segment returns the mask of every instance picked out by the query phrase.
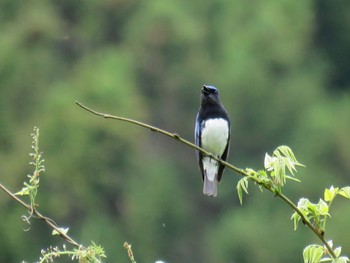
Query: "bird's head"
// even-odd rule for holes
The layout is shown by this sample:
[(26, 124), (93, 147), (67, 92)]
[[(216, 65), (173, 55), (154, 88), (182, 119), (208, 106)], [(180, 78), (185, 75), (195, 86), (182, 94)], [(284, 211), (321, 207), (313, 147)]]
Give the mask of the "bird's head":
[(202, 98), (202, 105), (205, 104), (213, 104), (220, 103), (219, 97), (219, 93), (218, 89), (213, 86), (205, 85), (203, 85), (201, 92), (202, 90), (201, 100)]
[(218, 96), (219, 92), (217, 88), (213, 86), (205, 85), (203, 85), (202, 90), (202, 94), (205, 96), (209, 96), (211, 95)]

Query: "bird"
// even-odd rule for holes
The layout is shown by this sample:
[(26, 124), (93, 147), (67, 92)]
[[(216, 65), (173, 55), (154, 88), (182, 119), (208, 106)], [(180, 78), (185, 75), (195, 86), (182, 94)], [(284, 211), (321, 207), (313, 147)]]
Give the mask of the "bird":
[[(196, 117), (195, 130), (195, 144), (219, 159), (226, 161), (228, 157), (230, 145), (231, 128), (230, 119), (227, 112), (224, 107), (219, 98), (219, 91), (216, 87), (208, 85), (203, 85), (201, 92), (201, 101), (199, 110)], [(200, 151), (197, 150), (197, 156), (200, 170), (204, 184), (203, 187), (203, 194), (208, 196), (215, 197), (217, 196), (217, 184), (220, 182), (225, 166), (208, 156), (203, 155)]]

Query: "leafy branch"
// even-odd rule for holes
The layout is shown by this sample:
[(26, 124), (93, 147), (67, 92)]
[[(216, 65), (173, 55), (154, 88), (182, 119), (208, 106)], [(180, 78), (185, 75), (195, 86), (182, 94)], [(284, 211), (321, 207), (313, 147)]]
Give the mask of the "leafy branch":
[[(101, 258), (106, 258), (103, 248), (93, 243), (90, 246), (86, 247), (76, 242), (73, 238), (68, 235), (68, 228), (59, 227), (52, 219), (41, 214), (37, 209), (38, 205), (36, 202), (36, 198), (40, 182), (40, 176), (45, 171), (44, 160), (42, 157), (42, 152), (39, 151), (39, 129), (34, 126), (34, 133), (31, 135), (33, 140), (32, 145), (33, 152), (29, 154), (32, 158), (30, 164), (34, 166), (34, 171), (32, 174), (28, 175), (29, 181), (24, 183), (24, 185), (22, 189), (16, 193), (13, 193), (3, 185), (0, 182), (0, 188), (14, 200), (28, 210), (29, 216), (22, 215), (23, 221), (30, 225), (30, 219), (35, 218), (43, 221), (53, 229), (52, 234), (61, 236), (67, 243), (71, 244), (74, 248), (70, 250), (67, 250), (65, 244), (61, 250), (57, 247), (49, 247), (48, 249), (40, 251), (42, 255), (39, 260), (40, 263), (47, 262), (53, 262), (53, 259), (64, 255), (69, 257), (73, 260), (77, 260), (80, 262), (101, 262)], [(19, 198), (18, 196), (28, 196), (30, 204), (28, 204)]]
[[(336, 196), (342, 196), (350, 200), (350, 188), (349, 186), (341, 188), (331, 186), (328, 190), (327, 187), (324, 192), (324, 200), (320, 199), (318, 203), (314, 203), (310, 202), (307, 198), (301, 198), (298, 203), (298, 207), (308, 219), (314, 227), (323, 238), (326, 230), (326, 226), (327, 218), (330, 217), (329, 211), (332, 203)], [(349, 258), (341, 255), (341, 247), (338, 247), (333, 250), (337, 258), (323, 257), (328, 252), (322, 246), (313, 244), (306, 247), (303, 252), (304, 262), (325, 262), (329, 261), (337, 263), (344, 263), (349, 262)], [(294, 213), (291, 218), (294, 222), (294, 229), (298, 229), (297, 228), (300, 218), (298, 214)], [(333, 247), (333, 243), (331, 240), (327, 242), (332, 249)]]
[(154, 126), (135, 120), (99, 112), (88, 107), (77, 101), (74, 102), (83, 109), (93, 114), (104, 118), (127, 122), (132, 124), (137, 125), (179, 141), (189, 147), (190, 147), (215, 160), (230, 169), (244, 177), (238, 182), (237, 191), (241, 204), (243, 200), (243, 192), (248, 193), (248, 189), (249, 181), (253, 181), (261, 189), (267, 189), (284, 202), (295, 211), (292, 216), (295, 229), (300, 220), (316, 235), (323, 245), (323, 247), (318, 245), (311, 245), (305, 248), (303, 254), (305, 263), (315, 263), (323, 261), (332, 261), (332, 263), (344, 263), (349, 262), (349, 258), (340, 256), (341, 251), (340, 247), (333, 249), (333, 245), (332, 241), (326, 241), (324, 237), (324, 233), (329, 207), (335, 196), (338, 194), (348, 198), (350, 188), (346, 187), (340, 189), (332, 187), (325, 192), (325, 200), (329, 202), (326, 209), (323, 201), (316, 205), (309, 202), (304, 202), (305, 198), (302, 198), (296, 206), (287, 196), (282, 193), (282, 188), (286, 183), (287, 180), (300, 181), (295, 177), (296, 167), (305, 166), (298, 162), (289, 146), (281, 146), (276, 149), (271, 156), (267, 154), (265, 155), (264, 166), (263, 170), (256, 171), (250, 168), (240, 169), (229, 163), (220, 159), (189, 141), (184, 139), (177, 134), (166, 131)]

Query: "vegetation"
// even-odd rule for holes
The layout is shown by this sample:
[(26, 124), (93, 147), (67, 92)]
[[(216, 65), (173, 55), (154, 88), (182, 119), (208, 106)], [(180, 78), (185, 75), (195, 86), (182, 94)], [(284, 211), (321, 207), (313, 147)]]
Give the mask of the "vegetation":
[[(349, 3), (345, 1), (265, 1), (253, 4), (245, 1), (149, 1), (143, 2), (116, 0), (75, 2), (71, 1), (24, 1), (2, 0), (0, 4), (0, 26), (2, 34), (0, 41), (0, 182), (11, 190), (36, 193), (34, 200), (29, 200), (29, 205), (59, 223), (69, 226), (69, 234), (81, 244), (90, 245), (92, 240), (103, 247), (108, 262), (131, 262), (123, 246), (126, 240), (132, 245), (136, 262), (154, 262), (159, 259), (169, 262), (302, 262), (304, 248), (311, 244), (304, 254), (325, 252), (318, 237), (300, 227), (302, 222), (290, 208), (256, 187), (249, 187), (249, 195), (240, 206), (235, 187), (242, 177), (226, 169), (216, 200), (201, 195), (201, 182), (194, 151), (173, 141), (118, 122), (105, 122), (82, 111), (73, 102), (79, 100), (102, 111), (139, 120), (178, 134), (192, 141), (195, 116), (199, 106), (200, 85), (207, 83), (217, 86), (232, 121), (232, 144), (229, 162), (241, 167), (260, 167), (265, 152), (271, 152), (279, 145), (288, 144), (307, 167), (297, 173), (302, 183), (289, 184), (282, 190), (308, 217), (328, 242), (332, 238), (336, 252), (343, 257), (350, 254), (346, 232), (350, 210), (347, 202), (335, 201), (332, 196), (345, 196), (348, 188), (336, 187), (348, 185), (350, 147), (348, 114), (350, 110), (350, 79), (348, 75), (350, 46), (348, 15)], [(1, 219), (0, 262), (36, 261), (41, 250), (51, 246), (63, 249), (63, 239), (51, 237), (52, 229), (46, 229), (40, 221), (31, 220), (30, 231), (20, 220), (24, 210), (4, 194), (0, 194)], [(37, 193), (30, 180), (23, 186), (25, 174), (33, 174), (27, 164), (28, 136), (34, 125), (40, 127), (41, 149), (45, 154), (45, 174)], [(332, 208), (332, 219), (327, 219), (326, 205)], [(291, 216), (298, 229), (292, 232), (293, 224), (288, 220)]]

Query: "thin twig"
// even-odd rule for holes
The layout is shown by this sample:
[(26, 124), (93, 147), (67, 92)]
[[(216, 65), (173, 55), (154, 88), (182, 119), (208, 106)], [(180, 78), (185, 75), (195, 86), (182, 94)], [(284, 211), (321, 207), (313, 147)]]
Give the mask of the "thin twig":
[(266, 189), (274, 193), (278, 197), (282, 200), (294, 210), (300, 217), (302, 221), (306, 225), (310, 228), (313, 233), (318, 237), (327, 249), (332, 258), (337, 258), (332, 248), (324, 238), (320, 232), (315, 228), (298, 208), (290, 199), (280, 192), (274, 192), (268, 187), (256, 178), (252, 177), (246, 172), (244, 170), (240, 169), (229, 163), (224, 161), (201, 148), (194, 144), (184, 139), (175, 133), (171, 133), (154, 126), (147, 124), (131, 119), (98, 112), (88, 107), (77, 101), (75, 102), (78, 106), (91, 113), (95, 115), (103, 117), (107, 119), (112, 119), (126, 122), (134, 124), (148, 129), (154, 132), (157, 132), (164, 135), (179, 141), (184, 144), (190, 147), (199, 151), (204, 155), (209, 157), (217, 161), (221, 164), (241, 175), (249, 178)]
[(250, 176), (242, 170), (224, 161), (201, 148), (194, 144), (184, 139), (177, 134), (175, 133), (171, 133), (154, 126), (147, 124), (131, 119), (112, 115), (99, 112), (96, 111), (89, 108), (81, 103), (77, 101), (75, 101), (76, 104), (87, 111), (95, 115), (103, 117), (107, 119), (113, 119), (130, 123), (146, 128), (154, 132), (157, 132), (166, 136), (170, 137), (183, 143), (184, 144), (201, 152), (203, 155), (208, 156), (213, 159), (230, 168), (231, 169), (244, 176)]
[(16, 201), (26, 208), (27, 210), (32, 211), (32, 210), (31, 206), (27, 204), (20, 199), (4, 186), (1, 184), (0, 183), (0, 188), (10, 196)]
[(319, 238), (326, 248), (329, 253), (332, 257), (333, 259), (337, 258), (337, 257), (333, 249), (330, 245), (324, 238), (324, 237), (320, 231), (311, 224), (295, 204), (288, 198), (284, 195), (281, 193), (280, 192), (276, 193), (276, 197), (277, 196), (290, 206), (300, 217), (303, 223)]
[(79, 248), (83, 247), (75, 241), (68, 235), (61, 230), (54, 222), (53, 220), (48, 217), (42, 215), (39, 211), (35, 209), (31, 206), (27, 204), (19, 198), (4, 186), (0, 183), (0, 188), (5, 192), (13, 199), (23, 206), (24, 207), (33, 215), (37, 218), (44, 221), (47, 224), (53, 229), (58, 232), (60, 236), (66, 240), (69, 243)]
[(136, 263), (136, 261), (135, 261), (132, 249), (132, 246), (127, 242), (125, 242), (123, 246), (127, 251), (129, 259), (130, 259), (131, 263)]

